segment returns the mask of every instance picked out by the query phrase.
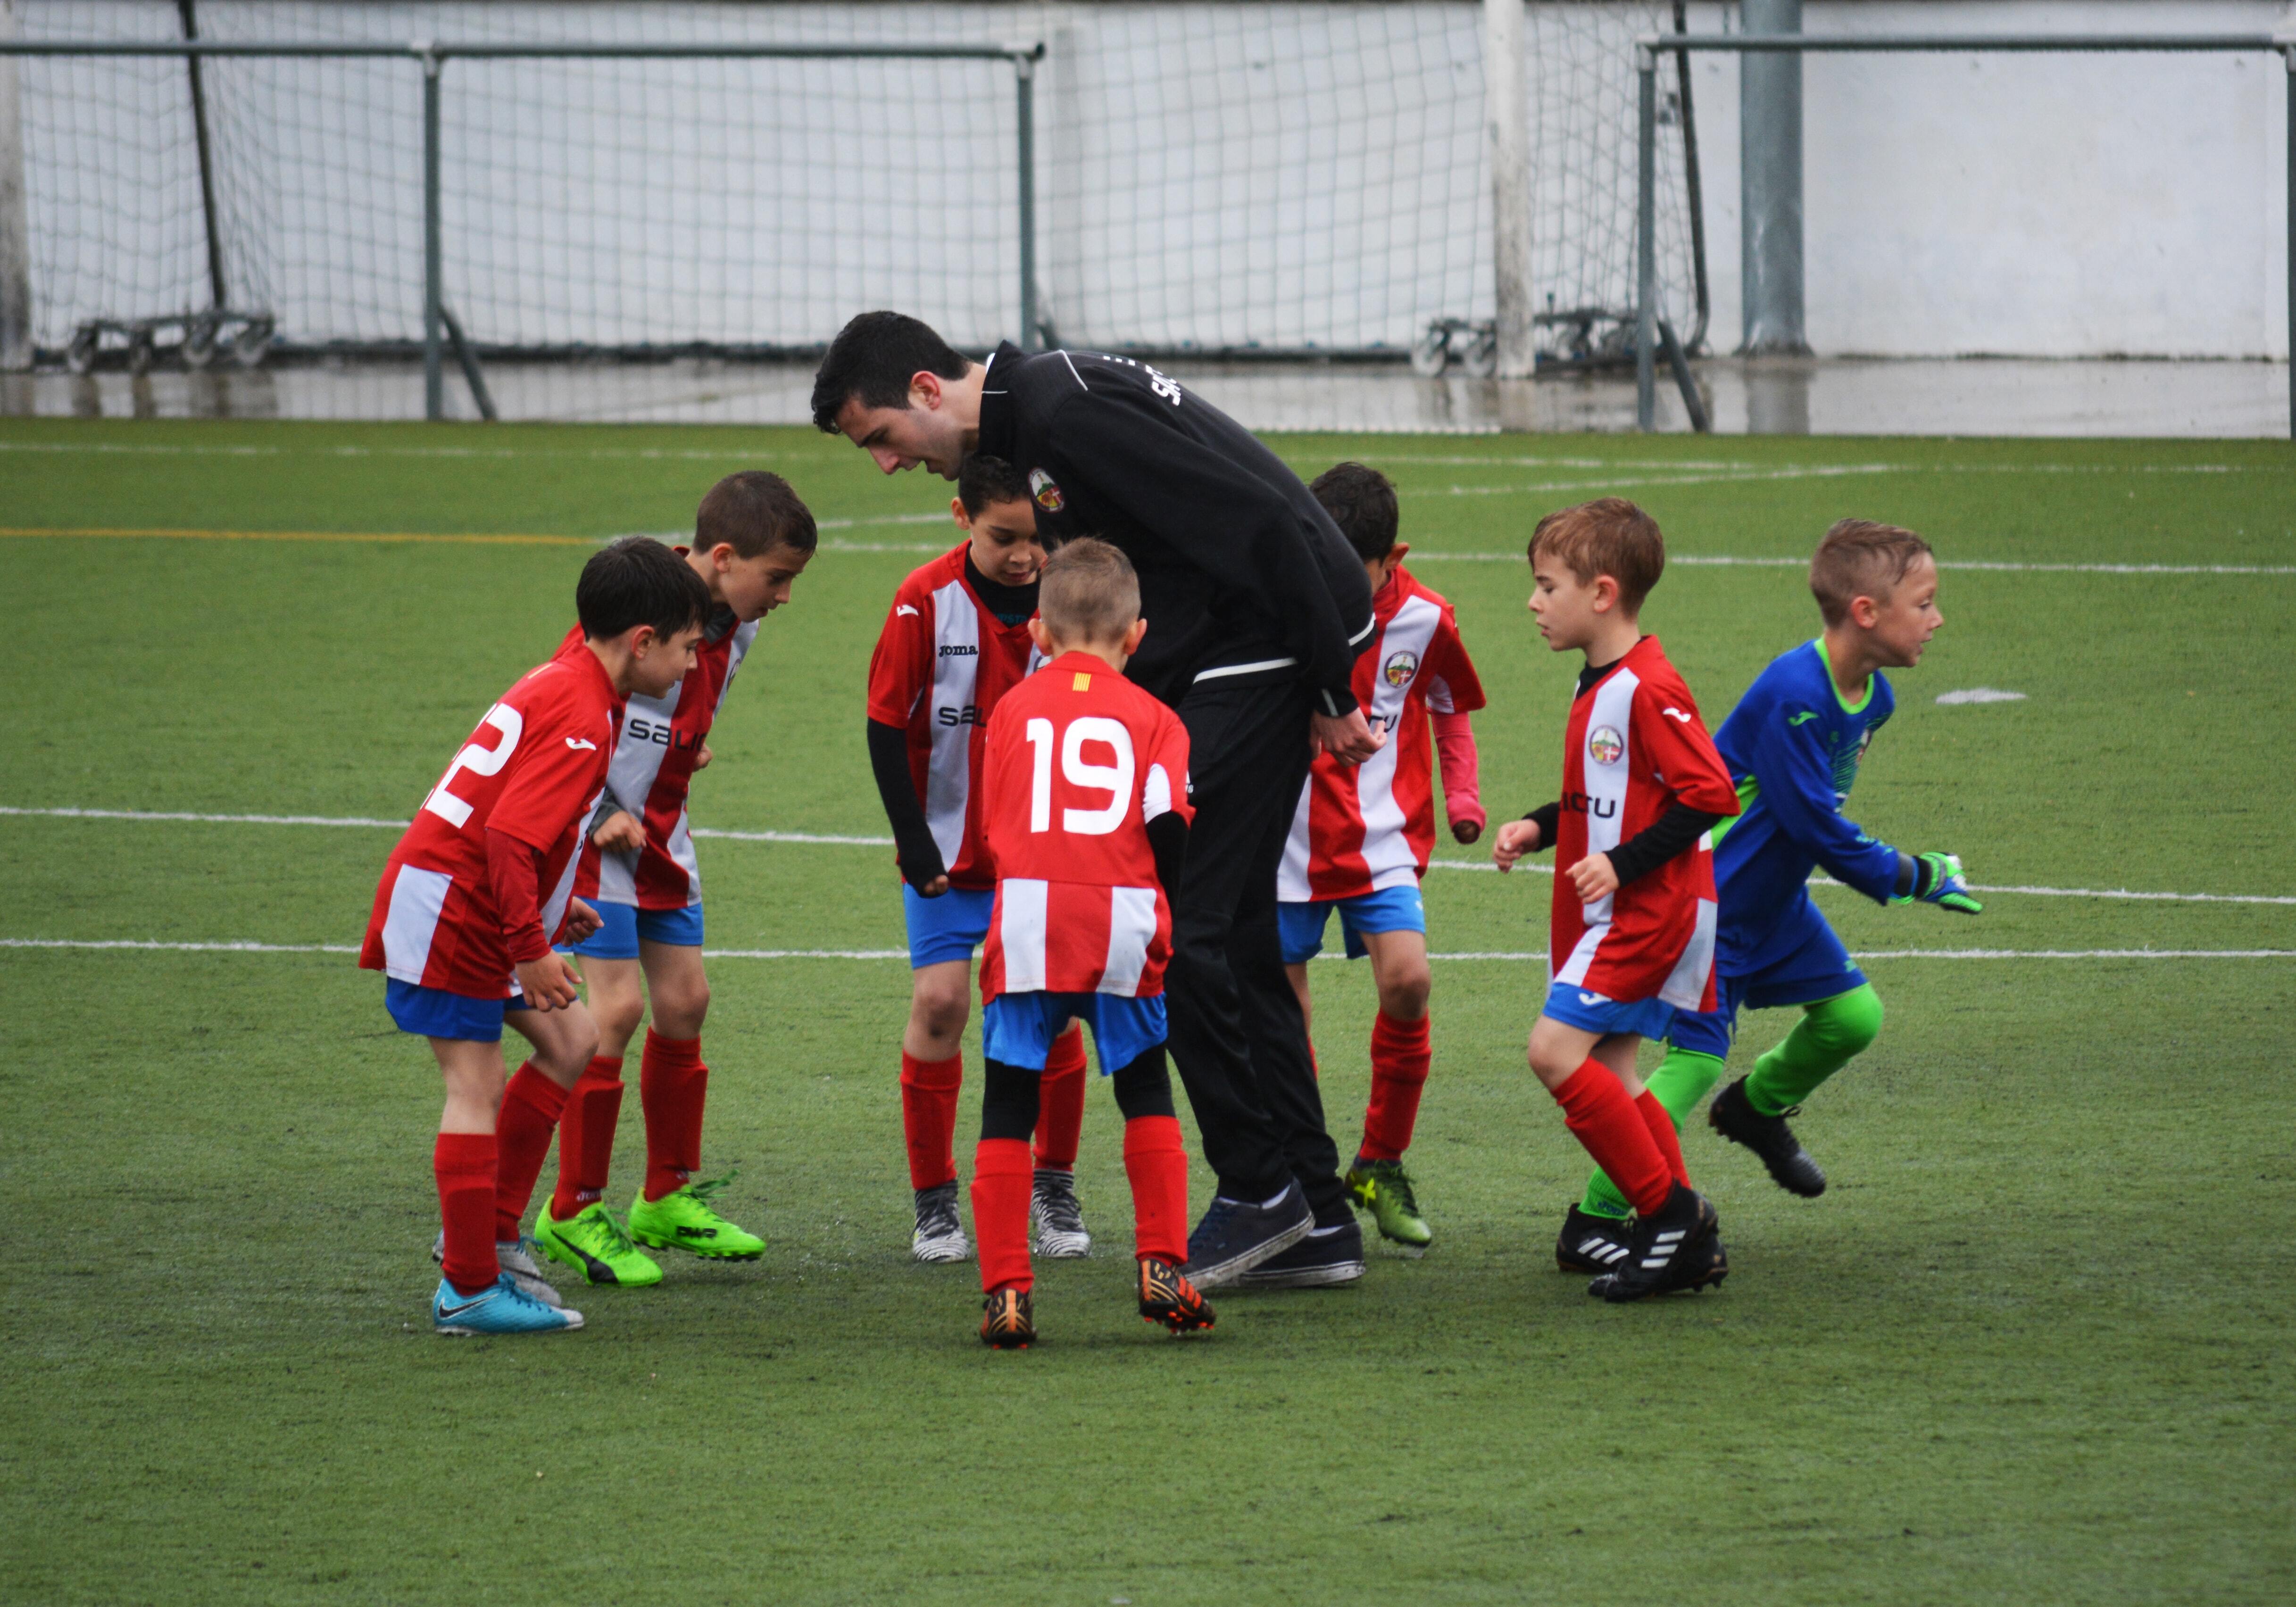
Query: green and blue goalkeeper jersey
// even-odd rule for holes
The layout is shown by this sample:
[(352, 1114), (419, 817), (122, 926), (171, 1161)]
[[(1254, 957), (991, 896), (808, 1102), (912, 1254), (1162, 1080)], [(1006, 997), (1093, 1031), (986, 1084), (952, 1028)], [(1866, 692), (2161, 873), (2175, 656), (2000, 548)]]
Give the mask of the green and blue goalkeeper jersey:
[(1739, 792), (1742, 811), (1714, 827), (1714, 866), (1718, 893), (1718, 969), (1726, 975), (1748, 976), (1776, 966), (1806, 941), (1809, 922), (1819, 920), (1805, 887), (1816, 867), (1881, 903), (1893, 896), (1898, 875), (1898, 850), (1867, 835), (1841, 812), (1874, 734), (1894, 712), (1894, 696), (1885, 677), (1874, 673), (1862, 702), (1848, 702), (1834, 684), (1822, 640), (1814, 640), (1783, 654), (1764, 668), (1714, 736)]

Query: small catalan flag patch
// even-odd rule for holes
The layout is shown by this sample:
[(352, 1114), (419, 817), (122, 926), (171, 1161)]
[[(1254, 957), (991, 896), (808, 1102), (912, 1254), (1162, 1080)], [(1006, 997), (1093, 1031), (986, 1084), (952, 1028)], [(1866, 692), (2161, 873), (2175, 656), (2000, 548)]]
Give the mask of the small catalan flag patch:
[(1090, 672), (1076, 672), (1073, 676), (1072, 691), (1081, 692), (1089, 690), (1092, 678)]

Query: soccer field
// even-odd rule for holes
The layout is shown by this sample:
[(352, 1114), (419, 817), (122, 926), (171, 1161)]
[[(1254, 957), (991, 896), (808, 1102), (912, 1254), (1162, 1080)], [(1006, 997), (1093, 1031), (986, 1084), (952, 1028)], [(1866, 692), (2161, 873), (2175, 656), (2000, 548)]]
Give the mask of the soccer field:
[[(2102, 1603), (2284, 1601), (2296, 1592), (2296, 1144), (2278, 1096), (2296, 996), (2296, 455), (2287, 444), (1385, 437), (1278, 439), (1303, 475), (1356, 455), (1397, 480), (1415, 572), (1453, 599), (1493, 704), (1479, 719), (1484, 801), (1499, 819), (1551, 798), (1575, 661), (1547, 654), (1525, 616), (1524, 541), (1540, 512), (1615, 490), (1658, 515), (1674, 561), (1644, 613), (1716, 726), (1760, 667), (1816, 628), (1800, 564), (1839, 515), (1908, 523), (1939, 546), (1946, 624), (1865, 765), (1850, 812), (1880, 837), (1962, 855), (1988, 907), (1977, 920), (1817, 892), (1889, 1006), (1883, 1036), (1797, 1124), (1834, 1186), (1797, 1201), (1699, 1124), (1684, 1147), (1722, 1216), (1734, 1274), (1717, 1294), (1605, 1308), (1550, 1256), (1585, 1160), (1523, 1062), (1553, 883), (1443, 842), (1427, 883), (1436, 1059), (1411, 1160), (1439, 1242), (1416, 1261), (1381, 1246), (1353, 1289), (1219, 1296), (1216, 1334), (1175, 1343), (1135, 1316), (1114, 1101), (1094, 1088), (1078, 1177), (1096, 1254), (1038, 1267), (1038, 1349), (984, 1352), (974, 1267), (914, 1265), (896, 1077), (907, 985), (895, 873), (884, 833), (862, 742), (865, 665), (895, 583), (952, 539), (941, 481), (878, 476), (860, 453), (810, 431), (0, 422), (0, 586), (14, 629), (0, 735), (0, 1208), (20, 1228), (5, 1272), (0, 1598), (25, 1603), (439, 1601)], [(751, 465), (785, 473), (823, 520), (824, 547), (739, 676), (696, 786), (714, 982), (706, 1168), (740, 1168), (726, 1209), (770, 1242), (758, 1265), (669, 1264), (658, 1290), (567, 1291), (590, 1325), (546, 1341), (439, 1343), (428, 1330), (438, 1073), (351, 958), (393, 836), (491, 699), (559, 641), (586, 553), (613, 533), (680, 530), (714, 479)], [(1374, 995), (1365, 965), (1315, 966), (1323, 1091), (1343, 1151), (1360, 1122)], [(1791, 1024), (1775, 1012), (1745, 1017), (1734, 1076)], [(622, 1125), (614, 1203), (639, 1181), (636, 1095)], [(967, 1172), (980, 1073), (975, 1028), (959, 1140)]]

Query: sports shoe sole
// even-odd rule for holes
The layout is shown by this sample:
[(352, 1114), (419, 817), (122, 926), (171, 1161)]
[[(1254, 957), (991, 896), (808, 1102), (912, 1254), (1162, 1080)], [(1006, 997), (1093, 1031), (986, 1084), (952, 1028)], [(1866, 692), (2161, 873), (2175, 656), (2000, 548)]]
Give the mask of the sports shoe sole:
[(1240, 1290), (1266, 1290), (1332, 1287), (1356, 1283), (1366, 1275), (1367, 1264), (1361, 1260), (1270, 1274), (1253, 1269), (1242, 1274), (1232, 1286)]
[(609, 1264), (588, 1256), (578, 1248), (555, 1238), (539, 1240), (546, 1258), (578, 1270), (592, 1287), (647, 1288), (659, 1284), (662, 1280), (658, 1267), (655, 1277), (625, 1284)]
[(936, 1265), (949, 1264), (969, 1260), (973, 1253), (969, 1242), (960, 1236), (953, 1240), (942, 1239), (918, 1242), (913, 1241), (912, 1252), (914, 1259), (921, 1264)]
[(440, 1338), (524, 1338), (578, 1331), (586, 1325), (580, 1312), (566, 1311), (568, 1320), (556, 1326), (504, 1332), (486, 1330), (458, 1325), (434, 1325), (433, 1333)]
[(704, 1259), (737, 1261), (753, 1261), (761, 1259), (765, 1252), (762, 1246), (755, 1250), (738, 1251), (697, 1247), (682, 1242), (673, 1237), (654, 1235), (632, 1230), (631, 1236), (635, 1243), (654, 1250), (674, 1250)]
[(1304, 1212), (1300, 1221), (1291, 1228), (1220, 1265), (1200, 1270), (1192, 1266), (1181, 1268), (1187, 1278), (1199, 1291), (1234, 1286), (1243, 1274), (1285, 1251), (1312, 1233), (1315, 1226), (1313, 1212)]

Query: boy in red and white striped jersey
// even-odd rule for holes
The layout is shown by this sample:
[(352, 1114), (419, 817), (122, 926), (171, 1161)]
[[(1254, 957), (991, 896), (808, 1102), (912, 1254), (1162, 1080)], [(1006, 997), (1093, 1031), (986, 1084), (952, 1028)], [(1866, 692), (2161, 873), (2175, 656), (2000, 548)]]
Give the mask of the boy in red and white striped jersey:
[(1176, 714), (1121, 674), (1144, 636), (1137, 578), (1128, 560), (1114, 545), (1087, 538), (1067, 543), (1046, 562), (1033, 637), (1049, 662), (1005, 697), (990, 720), (982, 781), (985, 837), (997, 878), (981, 973), (985, 1071), (982, 1127), (972, 1191), (985, 1305), (981, 1339), (996, 1349), (1023, 1349), (1035, 1339), (1029, 1239), (1032, 1133), (1051, 1047), (1071, 1019), (1090, 1023), (1100, 1062), (1125, 1118), (1124, 1159), (1135, 1203), (1138, 1306), (1143, 1317), (1180, 1333), (1212, 1326), (1213, 1314), (1180, 1269), (1187, 1256), (1186, 1163), (1167, 1074), (1164, 974), (1172, 947), (1168, 888), (1177, 881), (1187, 840), (1189, 734)]
[(1529, 605), (1553, 651), (1584, 651), (1587, 662), (1567, 720), (1562, 799), (1501, 828), (1493, 857), (1504, 872), (1524, 852), (1556, 847), (1549, 990), (1527, 1049), (1530, 1067), (1563, 1108), (1567, 1125), (1635, 1206), (1638, 1217), (1628, 1253), (1588, 1291), (1612, 1302), (1718, 1283), (1726, 1271), (1713, 1208), (1690, 1187), (1672, 1119), (1636, 1076), (1640, 1039), (1666, 1037), (1677, 1010), (1711, 1010), (1717, 906), (1709, 829), (1739, 811), (1737, 792), (1687, 690), (1655, 638), (1639, 632), (1638, 609), (1664, 569), (1663, 540), (1655, 521), (1630, 502), (1607, 497), (1543, 518), (1529, 545), (1536, 586)]
[[(582, 644), (521, 677), (488, 712), (393, 849), (379, 885), (359, 963), (387, 973), (386, 1006), (400, 1029), (428, 1037), (447, 1087), (434, 1159), (443, 1229), (436, 1253), (444, 1271), (431, 1306), (435, 1332), (445, 1334), (541, 1332), (581, 1327), (580, 1314), (564, 1309), (518, 1242), (517, 1217), (538, 1172), (568, 1093), (598, 1042), (570, 968), (549, 947), (561, 928), (577, 939), (595, 929), (595, 912), (571, 894), (582, 823), (603, 783), (628, 696), (661, 693), (692, 669), (709, 598), (700, 578), (657, 542), (631, 537), (594, 553), (576, 587)], [(506, 1086), (499, 1038), (505, 1021), (536, 1047)]]
[[(901, 1044), (902, 1114), (914, 1196), (913, 1254), (927, 1263), (961, 1260), (971, 1253), (959, 1217), (954, 1140), (974, 950), (987, 936), (995, 881), (982, 835), (980, 770), (988, 722), (1000, 699), (1042, 662), (1029, 632), (1044, 554), (1029, 488), (1016, 467), (976, 453), (961, 465), (951, 513), (967, 540), (906, 577), (897, 593), (871, 662), (867, 736), (873, 770), (895, 838), (913, 974), (913, 1004)], [(1072, 1185), (1086, 1071), (1081, 1034), (1068, 1033), (1056, 1045), (1046, 1078), (1030, 1210), (1039, 1254), (1083, 1257), (1091, 1246)]]
[[(711, 605), (694, 668), (659, 696), (633, 695), (586, 839), (575, 889), (599, 911), (600, 930), (570, 948), (578, 958), (601, 1042), (565, 1108), (556, 1189), (536, 1222), (535, 1237), (550, 1257), (580, 1270), (587, 1282), (637, 1288), (660, 1283), (661, 1267), (637, 1245), (681, 1250), (708, 1259), (756, 1259), (763, 1241), (718, 1214), (710, 1200), (719, 1185), (695, 1182), (709, 1074), (699, 1041), (709, 1003), (701, 881), (686, 808), (693, 775), (709, 762), (709, 733), (766, 613), (784, 603), (817, 545), (814, 518), (782, 476), (753, 470), (724, 478), (701, 501), (692, 545), (672, 549), (706, 586)], [(644, 1039), (639, 1080), (648, 1153), (644, 1178), (628, 1209), (627, 1230), (603, 1203), (620, 1108), (626, 1052), (651, 1004), (653, 1018)], [(578, 629), (561, 647), (561, 657), (580, 650)]]
[[(1387, 745), (1359, 767), (1319, 756), (1304, 786), (1278, 874), (1279, 919), (1286, 968), (1312, 1028), (1307, 963), (1320, 951), (1331, 914), (1338, 910), (1349, 959), (1369, 955), (1380, 1002), (1370, 1043), (1371, 1089), (1358, 1151), (1345, 1180), (1359, 1209), (1369, 1211), (1384, 1236), (1414, 1250), (1423, 1249), (1432, 1239), (1403, 1165), (1431, 1059), (1427, 1006), (1431, 983), (1420, 888), (1433, 849), (1435, 770), (1439, 755), (1446, 812), (1455, 840), (1472, 844), (1484, 829), (1470, 714), (1486, 701), (1449, 603), (1404, 568), (1395, 488), (1383, 474), (1360, 463), (1342, 463), (1313, 481), (1310, 489), (1364, 562), (1374, 594), (1374, 635), (1355, 667), (1354, 693), (1374, 729), (1387, 733)], [(1245, 1286), (1279, 1285), (1294, 1282), (1282, 1256), (1242, 1277)]]

